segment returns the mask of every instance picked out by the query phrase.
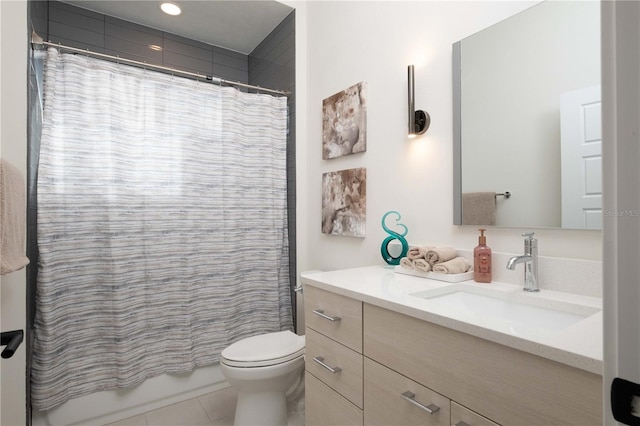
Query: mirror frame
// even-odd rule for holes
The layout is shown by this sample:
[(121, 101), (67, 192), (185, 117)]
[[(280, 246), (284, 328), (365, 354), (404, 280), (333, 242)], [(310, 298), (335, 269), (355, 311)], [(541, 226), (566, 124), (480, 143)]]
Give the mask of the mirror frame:
[[(462, 111), (462, 42), (467, 38), (464, 38), (452, 44), (452, 102), (453, 160), (453, 226), (472, 226), (463, 224), (463, 203), (462, 199), (463, 191), (463, 169), (462, 122), (463, 118)], [(564, 227), (560, 224), (555, 226), (548, 224), (533, 225), (529, 224), (520, 225), (522, 224), (502, 225), (497, 224), (493, 225), (485, 225), (490, 227), (507, 228), (542, 229), (564, 230), (601, 231), (601, 229), (582, 227)], [(526, 8), (515, 14), (513, 16), (521, 14), (539, 5), (544, 2), (541, 2)], [(496, 25), (510, 18), (509, 16), (503, 20), (496, 23)], [(602, 61), (602, 56), (600, 53), (600, 61)]]
[(453, 225), (462, 225), (462, 153), (461, 98), (461, 40), (452, 45), (452, 68), (453, 118)]

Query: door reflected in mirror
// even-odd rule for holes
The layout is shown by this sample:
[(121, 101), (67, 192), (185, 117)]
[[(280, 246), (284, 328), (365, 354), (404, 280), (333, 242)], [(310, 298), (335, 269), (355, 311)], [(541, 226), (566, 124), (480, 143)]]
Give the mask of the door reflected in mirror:
[[(601, 194), (600, 25), (600, 3), (595, 1), (545, 1), (454, 44), (454, 223), (458, 225), (490, 225), (510, 227), (601, 229), (602, 217)], [(492, 195), (507, 192), (511, 194), (510, 198)]]

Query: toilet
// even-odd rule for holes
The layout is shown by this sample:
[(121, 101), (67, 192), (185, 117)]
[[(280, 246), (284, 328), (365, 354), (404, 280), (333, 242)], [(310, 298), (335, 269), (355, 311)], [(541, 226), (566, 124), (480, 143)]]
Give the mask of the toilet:
[(235, 415), (234, 426), (270, 425), (275, 426), (287, 425), (287, 396), (296, 391), (303, 385), (305, 337), (297, 335), (290, 331), (283, 331), (249, 337), (234, 343), (222, 351), (220, 365), (223, 374), (231, 386), (238, 391), (238, 397)]

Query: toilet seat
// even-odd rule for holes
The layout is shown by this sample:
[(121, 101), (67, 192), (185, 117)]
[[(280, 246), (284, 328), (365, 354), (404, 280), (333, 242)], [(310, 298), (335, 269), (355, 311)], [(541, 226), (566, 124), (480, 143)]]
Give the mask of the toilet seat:
[(221, 362), (228, 366), (246, 368), (270, 366), (280, 364), (295, 359), (304, 355), (305, 340), (304, 336), (298, 336), (290, 331), (284, 331), (280, 332), (270, 333), (255, 336), (243, 339), (231, 345), (222, 351), (221, 356)]

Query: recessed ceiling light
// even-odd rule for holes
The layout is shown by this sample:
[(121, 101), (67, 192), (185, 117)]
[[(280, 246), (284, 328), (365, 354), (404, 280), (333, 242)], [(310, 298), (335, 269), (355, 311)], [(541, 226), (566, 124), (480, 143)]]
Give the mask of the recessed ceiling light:
[(160, 5), (160, 7), (163, 12), (169, 15), (175, 16), (180, 14), (181, 13), (181, 9), (177, 4), (169, 2), (165, 2)]

